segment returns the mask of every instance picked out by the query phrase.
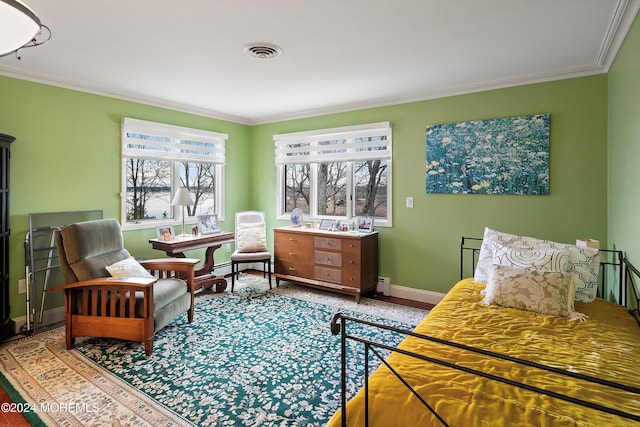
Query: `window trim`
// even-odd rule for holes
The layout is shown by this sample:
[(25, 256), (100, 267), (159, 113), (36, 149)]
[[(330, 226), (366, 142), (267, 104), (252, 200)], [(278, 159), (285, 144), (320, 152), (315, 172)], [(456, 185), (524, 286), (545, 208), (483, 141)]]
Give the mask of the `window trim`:
[[(228, 134), (147, 121), (124, 117), (121, 126), (121, 191), (120, 195), (121, 207), (121, 223), (124, 230), (145, 229), (166, 224), (176, 225), (182, 223), (182, 209), (176, 206), (172, 207), (174, 218), (134, 221), (127, 221), (127, 158), (134, 158), (167, 161), (171, 162), (172, 175), (171, 190), (175, 191), (180, 185), (180, 179), (176, 171), (180, 168), (179, 164), (184, 162), (201, 163), (211, 163), (215, 165), (216, 192), (214, 201), (216, 213), (220, 221), (224, 221), (224, 182), (226, 158), (225, 153), (225, 146)], [(175, 140), (170, 142), (154, 142), (148, 146), (160, 146), (168, 151), (163, 151), (150, 149), (146, 150), (128, 147), (130, 139), (126, 134), (135, 134), (152, 135)], [(205, 145), (192, 145), (183, 141), (197, 141)], [(184, 219), (188, 221), (195, 220), (195, 216), (189, 216)], [(136, 140), (136, 145), (143, 145), (140, 140)], [(206, 145), (213, 144), (213, 148)]]
[[(346, 221), (352, 221), (357, 217), (353, 215), (353, 197), (355, 191), (353, 187), (353, 164), (358, 161), (375, 160), (387, 160), (387, 219), (375, 218), (375, 226), (392, 227), (392, 129), (389, 121), (375, 123), (274, 135), (273, 136), (275, 148), (276, 178), (276, 218), (280, 220), (290, 220), (290, 214), (284, 210), (285, 201), (283, 192), (286, 179), (284, 169), (287, 164), (298, 164), (309, 163), (311, 168), (310, 202), (309, 207), (310, 212), (305, 219), (313, 221), (326, 218), (335, 219), (345, 219), (345, 216), (338, 216), (318, 215), (317, 196), (317, 164), (323, 162), (348, 161), (347, 182), (348, 193), (351, 197), (347, 197), (347, 210)], [(328, 146), (317, 144), (322, 141), (337, 140), (342, 139), (351, 141), (335, 147), (347, 151), (339, 153), (329, 153)], [(359, 143), (352, 141), (358, 138), (365, 138), (372, 136), (386, 136), (386, 140), (379, 142), (363, 142)], [(357, 148), (366, 148), (368, 147), (378, 148), (372, 151), (357, 151)], [(287, 147), (292, 144), (306, 144), (301, 147)]]

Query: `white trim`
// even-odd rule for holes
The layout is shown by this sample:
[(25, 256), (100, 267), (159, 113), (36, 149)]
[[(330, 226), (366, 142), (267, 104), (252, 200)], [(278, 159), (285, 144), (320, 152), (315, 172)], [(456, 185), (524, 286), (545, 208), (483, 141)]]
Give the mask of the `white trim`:
[(640, 7), (640, 0), (618, 0), (612, 19), (608, 28), (595, 64), (604, 70), (604, 72), (609, 72), (610, 68), (614, 61), (616, 56), (634, 21), (637, 12)]
[(426, 290), (412, 288), (396, 285), (391, 285), (391, 296), (394, 297), (400, 298), (432, 304), (437, 304), (444, 298), (445, 294), (440, 293)]
[(606, 35), (599, 53), (593, 64), (558, 69), (546, 72), (509, 77), (418, 92), (408, 96), (400, 95), (311, 109), (297, 109), (293, 112), (259, 116), (253, 118), (215, 111), (209, 108), (204, 108), (150, 96), (142, 96), (123, 92), (113, 88), (108, 88), (67, 80), (45, 73), (26, 72), (18, 66), (7, 64), (0, 64), (0, 76), (8, 77), (131, 102), (157, 107), (250, 126), (260, 125), (354, 111), (364, 109), (378, 108), (493, 90), (539, 83), (589, 76), (608, 72), (633, 22), (640, 7), (640, 0), (617, 0), (616, 10), (606, 30)]
[[(60, 307), (48, 310), (45, 310), (42, 314), (43, 323), (37, 322), (37, 318), (32, 324), (37, 332), (39, 328), (51, 325), (57, 323), (65, 321), (65, 307)], [(13, 319), (15, 323), (15, 333), (20, 335), (23, 325), (26, 325), (27, 319), (26, 315)]]

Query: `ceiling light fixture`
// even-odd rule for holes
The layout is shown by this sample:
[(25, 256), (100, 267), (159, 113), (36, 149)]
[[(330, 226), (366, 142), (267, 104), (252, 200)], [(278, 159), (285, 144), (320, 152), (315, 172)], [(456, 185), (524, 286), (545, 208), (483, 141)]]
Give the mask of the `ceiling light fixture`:
[[(51, 37), (51, 30), (45, 25), (43, 25), (37, 15), (27, 6), (20, 1), (16, 0), (0, 0), (0, 58), (14, 53), (19, 60), (21, 58), (18, 54), (21, 49), (37, 46), (46, 43)], [(43, 35), (42, 29), (46, 29), (46, 34)]]
[(274, 44), (268, 43), (252, 43), (245, 46), (245, 52), (254, 57), (261, 59), (267, 59), (276, 57), (282, 54), (283, 50), (278, 46)]

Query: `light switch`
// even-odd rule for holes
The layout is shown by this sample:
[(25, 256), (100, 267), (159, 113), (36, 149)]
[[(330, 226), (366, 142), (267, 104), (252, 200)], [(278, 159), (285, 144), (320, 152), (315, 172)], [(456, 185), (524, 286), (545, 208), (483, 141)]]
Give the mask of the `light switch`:
[(406, 197), (406, 207), (408, 208), (412, 208), (414, 207), (413, 198), (414, 197)]

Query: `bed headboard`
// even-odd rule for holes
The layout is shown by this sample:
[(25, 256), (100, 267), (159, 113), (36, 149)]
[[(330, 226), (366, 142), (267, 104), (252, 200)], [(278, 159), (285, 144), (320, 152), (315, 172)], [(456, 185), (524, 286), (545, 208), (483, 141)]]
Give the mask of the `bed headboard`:
[[(636, 289), (635, 285), (640, 279), (638, 272), (624, 257), (623, 251), (619, 250), (600, 249), (600, 275), (598, 295), (602, 297), (603, 295), (608, 274), (614, 274), (617, 283), (618, 299), (617, 303), (621, 305), (627, 306), (627, 298), (630, 286), (633, 291), (633, 295), (636, 301), (635, 306), (636, 317), (638, 320), (638, 301), (640, 292)], [(472, 277), (479, 257), (480, 249), (483, 239), (475, 237), (466, 237), (462, 236), (460, 242), (460, 281), (466, 277)], [(615, 295), (605, 299), (615, 299)]]

